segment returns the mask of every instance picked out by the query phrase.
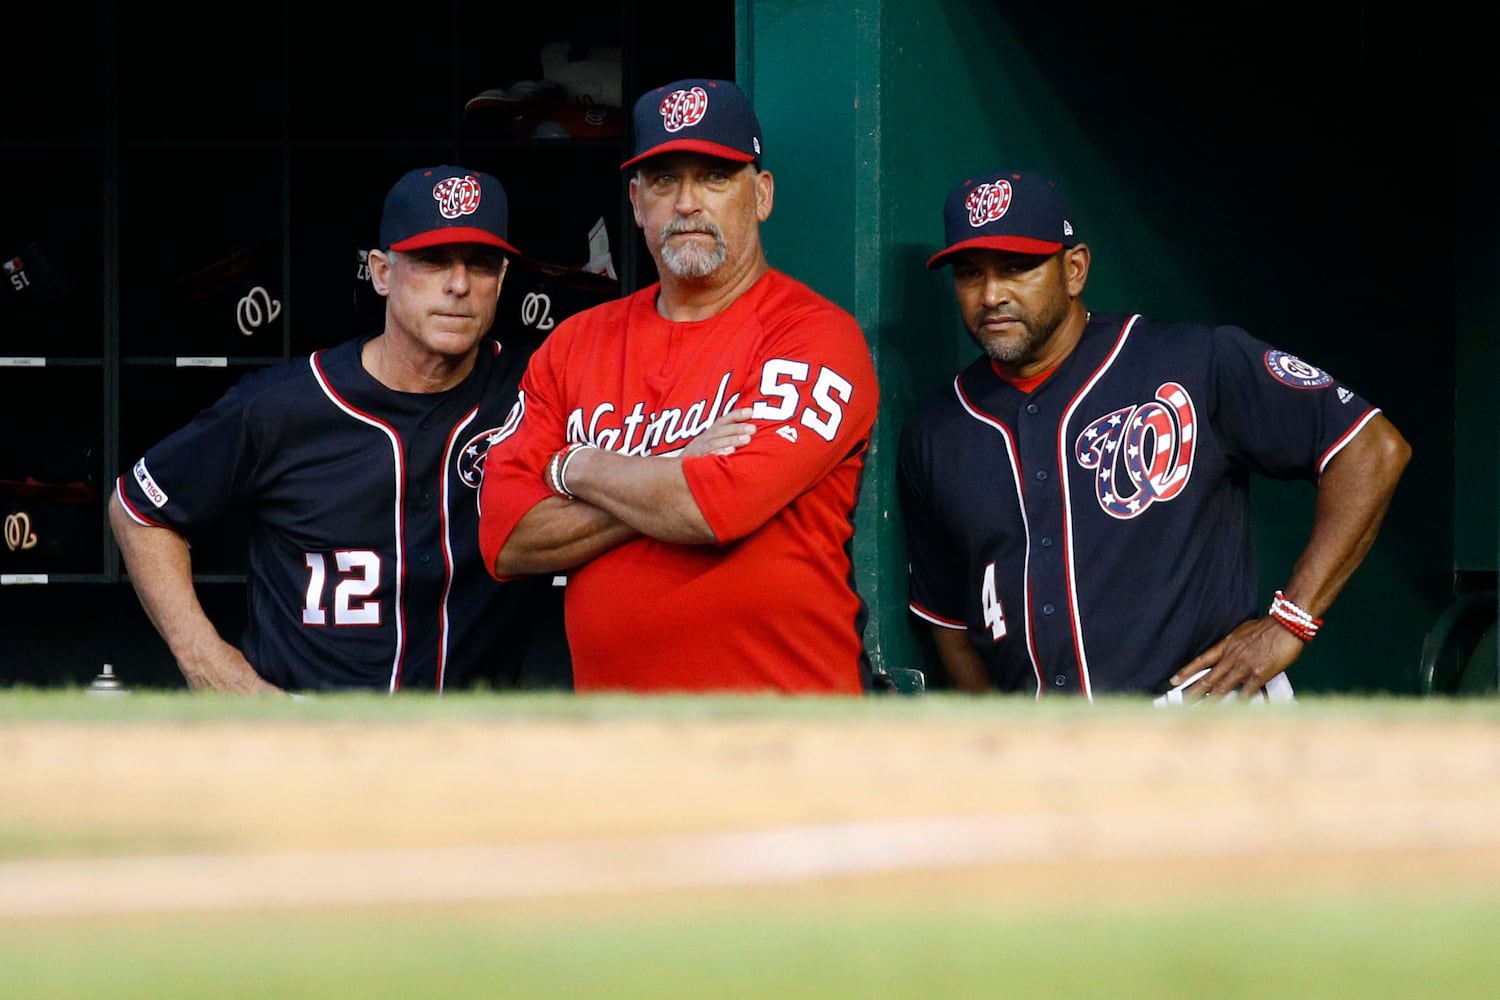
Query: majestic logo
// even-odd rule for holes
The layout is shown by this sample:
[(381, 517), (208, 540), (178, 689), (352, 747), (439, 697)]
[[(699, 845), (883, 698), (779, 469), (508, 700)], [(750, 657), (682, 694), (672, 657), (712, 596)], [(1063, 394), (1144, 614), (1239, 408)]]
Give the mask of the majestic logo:
[(149, 472), (142, 457), (133, 468), (133, 475), (148, 500), (158, 509), (162, 508), (168, 501), (169, 497), (159, 486)]
[(432, 193), (442, 217), (450, 220), (474, 213), (479, 207), (481, 199), (481, 190), (478, 180), (471, 176), (444, 178), (434, 186)]
[(965, 201), (970, 227), (980, 228), (987, 224), (998, 220), (1007, 212), (1011, 202), (1013, 190), (1009, 182), (1003, 179), (995, 182), (982, 184), (969, 193)]
[(1318, 389), (1332, 384), (1332, 377), (1320, 369), (1288, 353), (1275, 349), (1267, 351), (1263, 359), (1268, 371), (1279, 382), (1290, 387), (1301, 389)]
[(12, 552), (30, 550), (38, 544), (38, 538), (32, 529), (31, 521), (28, 512), (21, 511), (5, 515), (4, 524), (4, 537), (7, 548)]
[(1089, 423), (1075, 441), (1074, 456), (1082, 468), (1095, 470), (1096, 496), (1103, 511), (1118, 519), (1133, 519), (1154, 502), (1171, 500), (1182, 492), (1190, 477), (1196, 441), (1196, 413), (1187, 391), (1174, 381), (1161, 384), (1153, 401), (1117, 410)]
[(661, 101), (659, 111), (663, 119), (663, 126), (667, 132), (673, 133), (700, 123), (705, 115), (708, 105), (708, 95), (702, 87), (694, 87), (688, 90), (676, 90)]

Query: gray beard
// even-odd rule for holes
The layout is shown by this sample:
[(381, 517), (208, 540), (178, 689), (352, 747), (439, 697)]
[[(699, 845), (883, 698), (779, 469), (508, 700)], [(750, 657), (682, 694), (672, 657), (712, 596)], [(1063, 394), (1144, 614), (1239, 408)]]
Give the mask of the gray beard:
[[(679, 278), (700, 278), (708, 276), (724, 264), (727, 258), (727, 246), (718, 227), (712, 224), (699, 227), (673, 222), (663, 226), (661, 237), (661, 256), (663, 265)], [(695, 244), (680, 249), (669, 241), (669, 237), (677, 233), (689, 231), (707, 231), (715, 238), (712, 250), (702, 250)]]
[(1040, 314), (1028, 317), (1024, 313), (1007, 309), (1004, 314), (1022, 320), (1025, 326), (1025, 335), (1007, 341), (982, 339), (971, 327), (967, 327), (971, 338), (987, 356), (998, 363), (1020, 367), (1035, 361), (1051, 341), (1067, 316), (1069, 304), (1066, 298), (1058, 298)]
[(1019, 340), (1008, 341), (986, 340), (970, 331), (971, 338), (987, 356), (993, 360), (1007, 365), (1020, 366), (1033, 360), (1040, 339), (1029, 326), (1025, 336)]

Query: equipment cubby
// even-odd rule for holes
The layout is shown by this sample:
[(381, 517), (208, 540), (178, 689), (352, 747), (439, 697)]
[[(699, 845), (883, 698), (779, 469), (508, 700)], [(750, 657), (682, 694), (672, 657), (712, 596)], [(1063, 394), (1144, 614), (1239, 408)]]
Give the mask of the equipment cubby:
[[(639, 3), (586, 0), (518, 16), (500, 4), (447, 0), (429, 8), (420, 36), (392, 43), (409, 10), (368, 6), (331, 28), (292, 5), (262, 5), (205, 44), (175, 46), (169, 60), (156, 47), (121, 44), (123, 38), (175, 35), (198, 18), (187, 4), (107, 4), (90, 21), (39, 11), (11, 34), (33, 68), (9, 91), (0, 138), (0, 258), (9, 263), (0, 292), (0, 388), (5, 394), (0, 461), (19, 467), (43, 439), (39, 431), (84, 422), (95, 432), (94, 475), (104, 492), (155, 438), (179, 426), (247, 371), (376, 329), (382, 307), (363, 270), (362, 253), (375, 243), (383, 192), (403, 171), (425, 163), (458, 162), (496, 174), (511, 193), (511, 237), (531, 261), (516, 271), (527, 292), (505, 303), (504, 329), (537, 339), (570, 310), (636, 288), (647, 271), (618, 166), (628, 155), (630, 104), (645, 88), (681, 76), (734, 76), (734, 4), (696, 16), (691, 54), (643, 36)], [(119, 583), (125, 575), (98, 503), (87, 517), (88, 557), (55, 568), (71, 581)], [(614, 285), (534, 268), (578, 272), (590, 259), (590, 232), (602, 221), (618, 279)], [(238, 566), (206, 540), (195, 546), (195, 569), (203, 580), (233, 579)], [(40, 582), (52, 568), (42, 560), (26, 582)]]

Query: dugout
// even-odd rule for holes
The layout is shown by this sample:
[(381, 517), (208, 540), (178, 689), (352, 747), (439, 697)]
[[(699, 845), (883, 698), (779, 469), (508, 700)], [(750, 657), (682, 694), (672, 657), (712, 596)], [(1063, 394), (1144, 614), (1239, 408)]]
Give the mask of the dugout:
[[(0, 37), (11, 84), (0, 117), (0, 259), (29, 254), (35, 286), (65, 305), (51, 312), (15, 294), (0, 304), (0, 479), (22, 480), (43, 463), (98, 491), (156, 431), (178, 424), (246, 368), (342, 338), (362, 321), (356, 249), (379, 207), (342, 219), (317, 210), (323, 185), (368, 183), (375, 198), (394, 165), (461, 156), (521, 189), (546, 181), (556, 192), (517, 206), (513, 227), (555, 262), (584, 261), (591, 224), (602, 219), (625, 291), (650, 273), (618, 179), (619, 120), (553, 121), (516, 97), (515, 84), (554, 73), (628, 104), (646, 86), (685, 75), (734, 76), (753, 96), (762, 118), (779, 197), (764, 234), (772, 262), (851, 310), (869, 335), (884, 396), (856, 531), (858, 584), (871, 610), (866, 643), (880, 665), (920, 664), (927, 652), (905, 609), (904, 546), (894, 490), (895, 444), (903, 418), (971, 356), (943, 275), (922, 267), (940, 236), (940, 200), (963, 171), (1010, 163), (1047, 171), (1066, 184), (1095, 249), (1089, 306), (1233, 323), (1322, 365), (1385, 409), (1415, 449), (1380, 538), (1292, 674), (1300, 690), (1415, 693), (1423, 635), (1456, 595), (1493, 587), (1496, 560), (1497, 215), (1482, 150), (1496, 120), (1493, 96), (1457, 81), (1468, 39), (1444, 22), (1383, 18), (1371, 4), (1334, 11), (1255, 5), (1153, 10), (1102, 4), (1052, 8), (961, 0), (870, 0), (836, 4), (751, 0), (666, 13), (634, 0), (518, 12), (462, 0), (443, 0), (418, 27), (394, 4), (323, 25), (289, 4), (261, 3), (233, 25), (189, 39), (169, 61), (132, 39), (164, 37), (199, 23), (186, 5), (103, 5), (96, 20), (35, 8)], [(0, 567), (0, 685), (82, 683), (110, 659), (127, 682), (181, 683), (124, 579), (96, 497), (54, 514), (83, 520), (65, 560)], [(1265, 593), (1281, 584), (1305, 537), (1314, 493), (1308, 483), (1258, 484), (1255, 497)], [(238, 572), (228, 548), (202, 571), (213, 615), (232, 634), (240, 621)], [(284, 308), (237, 332), (218, 317), (248, 279)], [(145, 193), (183, 197), (195, 224), (170, 228), (141, 207)]]

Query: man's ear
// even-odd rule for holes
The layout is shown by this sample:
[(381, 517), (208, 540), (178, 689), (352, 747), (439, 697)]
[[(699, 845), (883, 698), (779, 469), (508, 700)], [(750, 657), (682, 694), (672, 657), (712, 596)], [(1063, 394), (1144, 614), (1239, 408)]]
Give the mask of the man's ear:
[(768, 219), (772, 211), (774, 200), (774, 181), (771, 173), (766, 170), (762, 170), (757, 173), (754, 181), (756, 194), (757, 213), (759, 221), (764, 222)]
[(634, 220), (638, 228), (644, 229), (644, 221), (639, 204), (639, 174), (632, 176), (629, 181), (628, 191)]
[(367, 259), (371, 283), (374, 289), (380, 295), (385, 297), (388, 293), (388, 287), (389, 275), (392, 263), (388, 252), (377, 249), (373, 249), (368, 252)]
[(1081, 295), (1087, 280), (1091, 257), (1088, 245), (1080, 243), (1066, 250), (1064, 260), (1064, 273), (1069, 296), (1076, 299)]

